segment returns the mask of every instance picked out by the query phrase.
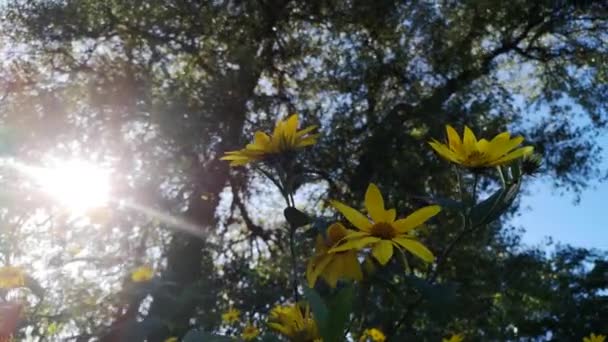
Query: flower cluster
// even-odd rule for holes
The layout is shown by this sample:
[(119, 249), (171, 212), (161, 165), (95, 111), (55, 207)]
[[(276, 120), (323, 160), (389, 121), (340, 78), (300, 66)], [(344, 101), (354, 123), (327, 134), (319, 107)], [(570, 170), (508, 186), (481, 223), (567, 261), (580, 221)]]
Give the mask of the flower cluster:
[(234, 151), (226, 152), (226, 155), (221, 159), (229, 161), (231, 166), (242, 166), (252, 162), (264, 160), (272, 157), (281, 155), (316, 143), (319, 134), (311, 134), (316, 128), (316, 126), (311, 126), (299, 131), (297, 129), (299, 121), (297, 113), (282, 121), (279, 120), (271, 136), (261, 131), (255, 132), (253, 143), (248, 144), (244, 149)]
[[(441, 206), (433, 203), (416, 209), (404, 216), (399, 215), (396, 209), (387, 206), (385, 199), (377, 184), (369, 183), (363, 199), (365, 211), (337, 200), (330, 201), (331, 206), (344, 218), (329, 224), (328, 228), (318, 232), (314, 250), (306, 268), (306, 278), (308, 286), (313, 291), (320, 279), (335, 291), (339, 291), (338, 283), (362, 281), (376, 267), (374, 263), (382, 267), (387, 265), (397, 253), (407, 263), (406, 252), (428, 264), (435, 262), (435, 255), (425, 244), (419, 230), (433, 220), (442, 210)], [(231, 166), (241, 166), (252, 163), (262, 163), (265, 168), (257, 168), (278, 187), (287, 203), (286, 218), (290, 225), (290, 245), (294, 286), (295, 304), (275, 306), (268, 315), (268, 327), (291, 341), (300, 342), (318, 342), (325, 338), (334, 340), (336, 335), (330, 335), (335, 324), (317, 320), (316, 311), (313, 318), (309, 304), (298, 300), (294, 230), (308, 222), (306, 215), (295, 210), (293, 180), (298, 178), (291, 174), (297, 170), (294, 166), (294, 152), (317, 142), (319, 134), (312, 134), (317, 126), (310, 126), (298, 131), (299, 119), (295, 113), (285, 120), (279, 121), (271, 135), (259, 131), (254, 133), (254, 141), (239, 150), (227, 152), (222, 159), (229, 161)], [(478, 139), (470, 128), (465, 126), (462, 139), (453, 127), (447, 125), (447, 144), (433, 139), (429, 144), (439, 155), (449, 161), (474, 171), (475, 177), (474, 194), (480, 169), (494, 167), (508, 167), (518, 159), (527, 158), (530, 169), (538, 169), (541, 160), (537, 157), (531, 157), (534, 147), (522, 146), (523, 136), (512, 137), (508, 132), (500, 133), (490, 140)], [(359, 342), (382, 342), (386, 340), (384, 333), (375, 327), (360, 331)], [(232, 309), (222, 315), (224, 323), (233, 323), (239, 320), (239, 312)], [(253, 326), (247, 326), (242, 333), (242, 338), (248, 340), (256, 338), (260, 332)], [(493, 210), (507, 207), (511, 198), (494, 196), (504, 202), (486, 206)], [(456, 334), (443, 339), (444, 342), (461, 342), (465, 337), (461, 334)], [(474, 209), (468, 204), (466, 223), (471, 220), (469, 216)], [(512, 177), (520, 177), (522, 166), (516, 171), (511, 171)], [(496, 215), (495, 211), (484, 216)], [(503, 178), (503, 187), (508, 186)], [(365, 260), (362, 268), (360, 260)], [(525, 170), (523, 174), (532, 174)], [(474, 197), (473, 206), (477, 205)]]
[(270, 312), (268, 326), (272, 329), (280, 333), (294, 342), (321, 342), (322, 340), (316, 323), (312, 316), (309, 306), (304, 303), (297, 303), (292, 305), (278, 306), (274, 307)]

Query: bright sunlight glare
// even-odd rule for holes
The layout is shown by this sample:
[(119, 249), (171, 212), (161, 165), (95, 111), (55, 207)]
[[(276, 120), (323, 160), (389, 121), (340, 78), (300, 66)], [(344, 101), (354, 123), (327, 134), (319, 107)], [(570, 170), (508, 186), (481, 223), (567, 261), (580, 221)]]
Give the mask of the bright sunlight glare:
[(87, 162), (76, 160), (69, 161), (57, 161), (53, 166), (40, 168), (29, 168), (28, 172), (41, 188), (45, 192), (71, 211), (77, 213), (103, 206), (108, 202), (110, 189), (109, 178), (108, 172), (102, 168), (93, 164)]

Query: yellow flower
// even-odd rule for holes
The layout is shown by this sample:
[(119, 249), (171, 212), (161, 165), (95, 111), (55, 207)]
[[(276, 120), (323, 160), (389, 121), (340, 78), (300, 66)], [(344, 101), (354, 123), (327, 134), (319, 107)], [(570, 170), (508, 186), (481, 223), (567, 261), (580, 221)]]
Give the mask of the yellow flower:
[(274, 307), (270, 312), (268, 326), (274, 330), (289, 338), (293, 342), (306, 342), (321, 341), (317, 326), (312, 316), (308, 304), (297, 304)]
[(176, 337), (170, 337), (166, 339), (165, 338), (164, 342), (178, 342), (178, 338)]
[(143, 266), (136, 268), (131, 274), (131, 278), (133, 282), (146, 282), (153, 278), (153, 274), (154, 272), (150, 267), (144, 266)]
[(334, 253), (353, 249), (357, 250), (369, 246), (374, 257), (380, 264), (385, 265), (393, 255), (393, 246), (405, 249), (427, 262), (433, 262), (434, 255), (411, 234), (413, 230), (440, 212), (441, 208), (437, 205), (428, 206), (420, 209), (403, 219), (396, 220), (396, 213), (395, 209), (386, 210), (384, 206), (384, 198), (375, 184), (371, 183), (368, 187), (365, 197), (365, 205), (372, 221), (358, 211), (338, 201), (332, 201), (332, 205), (338, 210), (360, 231), (350, 233), (343, 239), (343, 243), (331, 249), (330, 252)]
[(9, 266), (0, 267), (0, 289), (11, 289), (25, 286), (25, 275), (23, 271), (18, 267)]
[(260, 335), (260, 330), (255, 326), (251, 324), (247, 324), (243, 330), (241, 334), (241, 338), (246, 341), (249, 341), (254, 339), (258, 336)]
[(501, 165), (505, 164), (513, 160), (533, 153), (534, 148), (531, 146), (516, 148), (523, 142), (524, 138), (520, 136), (511, 138), (509, 132), (504, 132), (497, 135), (490, 141), (483, 139), (477, 140), (473, 132), (465, 125), (464, 130), (463, 141), (454, 128), (449, 125), (446, 126), (448, 140), (448, 144), (443, 144), (435, 140), (429, 143), (434, 150), (444, 158), (452, 162), (471, 168), (480, 168)]
[(230, 161), (230, 166), (241, 166), (251, 162), (263, 160), (272, 156), (284, 153), (315, 144), (319, 134), (310, 134), (317, 126), (311, 126), (299, 131), (297, 129), (299, 120), (297, 114), (294, 114), (285, 120), (279, 121), (275, 127), (272, 136), (260, 131), (255, 132), (253, 143), (247, 145), (244, 149), (228, 152), (220, 159)]
[(583, 338), (583, 342), (604, 342), (606, 338), (606, 336), (604, 335), (596, 335), (593, 333), (592, 333), (588, 336), (590, 337), (585, 337)]
[(462, 342), (464, 339), (464, 335), (462, 334), (453, 334), (449, 339), (445, 338), (442, 339), (442, 342)]
[(316, 252), (309, 262), (306, 274), (309, 287), (313, 287), (320, 275), (332, 288), (336, 287), (337, 282), (340, 278), (356, 280), (361, 280), (363, 276), (360, 265), (357, 258), (357, 254), (355, 250), (350, 250), (337, 253), (329, 253), (330, 248), (336, 246), (342, 239), (348, 235), (348, 231), (341, 223), (333, 223), (327, 230), (327, 238), (323, 239), (322, 235), (318, 235), (316, 243)]
[(240, 311), (238, 309), (230, 308), (230, 309), (222, 314), (222, 320), (224, 323), (231, 324), (236, 323), (239, 319), (240, 315)]
[(375, 328), (370, 328), (372, 329), (366, 329), (363, 333), (359, 340), (360, 342), (364, 342), (370, 340), (374, 342), (384, 342), (386, 339), (385, 335), (380, 330)]

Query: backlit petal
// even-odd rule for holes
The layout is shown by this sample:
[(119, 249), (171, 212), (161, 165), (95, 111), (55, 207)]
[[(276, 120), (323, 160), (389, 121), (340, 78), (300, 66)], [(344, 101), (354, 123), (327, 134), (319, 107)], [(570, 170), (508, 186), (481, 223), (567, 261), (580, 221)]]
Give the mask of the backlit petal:
[(397, 230), (398, 232), (403, 233), (407, 232), (419, 226), (425, 222), (432, 217), (436, 215), (441, 211), (441, 207), (437, 205), (432, 205), (417, 210), (405, 218), (404, 219), (400, 219), (394, 222), (393, 225)]
[(393, 243), (389, 240), (381, 240), (375, 244), (372, 248), (372, 254), (377, 261), (382, 265), (385, 265), (389, 261), (393, 254)]
[(349, 240), (349, 239), (358, 238), (366, 236), (371, 236), (369, 232), (363, 231), (358, 231), (348, 230), (348, 232), (346, 236), (344, 237), (342, 241)]
[(391, 223), (395, 221), (396, 215), (396, 211), (395, 209), (391, 209), (389, 210), (385, 210), (384, 215), (384, 222), (386, 222)]
[(335, 288), (339, 279), (340, 279), (343, 274), (344, 266), (343, 259), (341, 255), (332, 254), (331, 262), (327, 266), (325, 270), (322, 274), (322, 276), (332, 288)]
[(296, 133), (296, 137), (299, 138), (300, 138), (316, 129), (319, 126), (313, 125), (311, 125), (297, 132)]
[(427, 249), (424, 245), (417, 241), (416, 240), (404, 237), (397, 237), (392, 240), (397, 243), (404, 248), (413, 254), (417, 256), (423, 260), (429, 263), (433, 262), (434, 256), (431, 251)]
[(444, 158), (450, 161), (454, 162), (459, 163), (460, 160), (458, 156), (446, 146), (436, 141), (432, 141), (434, 142), (429, 142), (430, 146), (439, 154)]
[(292, 114), (285, 122), (285, 126), (283, 134), (284, 134), (286, 140), (291, 146), (295, 145), (295, 143), (297, 127), (299, 123), (298, 116), (297, 114)]
[(329, 253), (334, 253), (349, 250), (358, 250), (363, 248), (370, 244), (374, 243), (380, 240), (380, 239), (376, 237), (369, 236), (365, 237), (347, 240), (347, 241), (334, 248), (330, 249)]
[(479, 151), (483, 153), (487, 153), (491, 145), (490, 144), (486, 139), (480, 139), (477, 144), (477, 147)]
[(446, 128), (449, 145), (450, 149), (458, 153), (462, 153), (462, 142), (459, 135), (455, 129), (451, 126), (446, 124)]
[(502, 132), (494, 137), (490, 142), (492, 144), (494, 144), (501, 141), (506, 141), (510, 140), (510, 133), (508, 132)]
[(374, 222), (380, 222), (384, 221), (385, 212), (384, 205), (384, 201), (381, 193), (376, 184), (370, 183), (367, 189), (365, 196), (365, 205), (368, 212)]
[(328, 254), (312, 258), (309, 262), (306, 274), (307, 280), (309, 287), (314, 287), (315, 284), (319, 276), (325, 269), (329, 263), (332, 259), (332, 256)]
[(313, 134), (315, 135), (311, 135), (296, 142), (295, 147), (304, 147), (313, 145), (317, 143), (317, 140), (320, 135), (321, 134)]
[(343, 273), (345, 277), (355, 280), (362, 280), (363, 276), (360, 264), (357, 257), (357, 253), (355, 251), (346, 252), (342, 257), (343, 259), (343, 266), (344, 268)]
[(534, 152), (534, 147), (532, 146), (527, 146), (518, 149), (493, 162), (492, 165), (501, 165), (509, 162), (515, 159), (520, 158), (526, 155), (528, 155)]
[(467, 126), (465, 126), (464, 129), (463, 148), (464, 152), (468, 155), (477, 150), (477, 141), (475, 136), (471, 129)]
[(335, 208), (350, 222), (359, 229), (364, 231), (368, 231), (371, 226), (369, 219), (358, 211), (338, 201), (331, 201), (331, 205)]
[(503, 156), (507, 153), (514, 149), (522, 143), (524, 139), (523, 137), (516, 137), (512, 139), (507, 141), (500, 141), (495, 143), (490, 146), (489, 154), (493, 160), (494, 159), (499, 158)]
[(254, 144), (257, 145), (267, 147), (270, 145), (271, 139), (266, 133), (260, 131), (256, 131), (254, 137)]

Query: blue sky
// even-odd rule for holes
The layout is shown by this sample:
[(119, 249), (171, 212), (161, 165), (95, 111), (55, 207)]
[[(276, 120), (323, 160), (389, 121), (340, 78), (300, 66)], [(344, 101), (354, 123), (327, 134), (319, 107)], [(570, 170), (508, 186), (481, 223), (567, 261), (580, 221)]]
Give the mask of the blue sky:
[[(608, 183), (595, 183), (582, 193), (580, 203), (574, 205), (574, 194), (568, 194), (560, 196), (550, 184), (541, 177), (530, 186), (528, 195), (523, 195), (521, 202), (520, 216), (513, 218), (512, 223), (519, 227), (523, 227), (526, 231), (523, 237), (524, 243), (534, 245), (541, 243), (549, 236), (556, 242), (566, 243), (574, 246), (591, 248), (608, 249), (608, 195)], [(603, 155), (602, 170), (608, 169), (608, 153), (604, 150)], [(603, 147), (608, 143), (608, 139), (604, 138), (597, 141)]]

